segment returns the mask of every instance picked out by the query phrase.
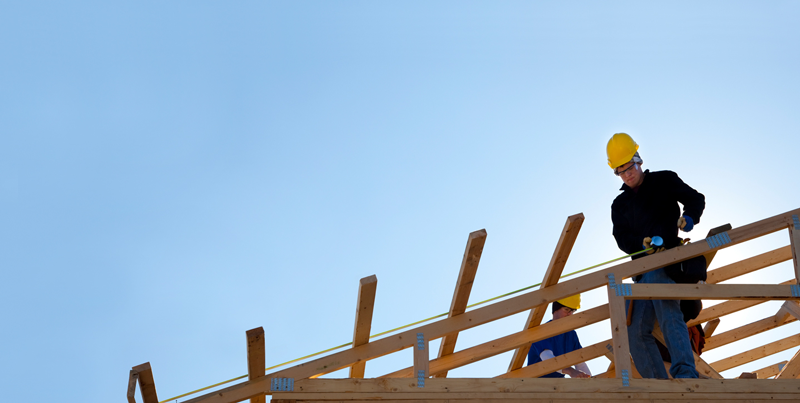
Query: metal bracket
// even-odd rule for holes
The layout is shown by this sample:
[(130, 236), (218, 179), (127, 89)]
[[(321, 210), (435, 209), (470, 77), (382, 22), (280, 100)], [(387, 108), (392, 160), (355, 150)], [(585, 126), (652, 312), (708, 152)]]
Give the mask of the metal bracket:
[(726, 230), (725, 232), (706, 238), (709, 248), (717, 248), (732, 242)]
[(800, 297), (800, 285), (791, 285), (791, 292), (793, 297)]
[(294, 391), (294, 378), (271, 378), (271, 391)]
[(420, 350), (425, 350), (424, 334), (422, 333), (417, 333), (417, 349)]
[(623, 387), (628, 387), (630, 386), (629, 381), (629, 377), (628, 370), (623, 369), (622, 371), (621, 369), (622, 377)]
[(632, 295), (632, 291), (631, 284), (617, 284), (615, 280), (614, 274), (608, 274), (609, 283), (609, 287), (613, 289), (617, 296), (628, 296)]
[(417, 376), (417, 387), (419, 388), (423, 388), (425, 385), (425, 371), (423, 370), (419, 370)]
[(796, 230), (800, 230), (800, 217), (797, 215), (792, 215), (792, 217), (794, 224), (794, 229)]
[(616, 286), (615, 277), (616, 276), (612, 273), (610, 273), (609, 275), (608, 273), (609, 285), (609, 286), (614, 287)]

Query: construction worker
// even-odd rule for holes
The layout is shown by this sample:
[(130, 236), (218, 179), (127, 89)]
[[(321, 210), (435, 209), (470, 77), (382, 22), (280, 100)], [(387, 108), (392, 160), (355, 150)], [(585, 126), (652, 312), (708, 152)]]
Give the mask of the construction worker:
[[(613, 234), (620, 249), (629, 254), (649, 249), (654, 235), (663, 238), (663, 246), (646, 252), (650, 254), (681, 245), (678, 229), (688, 232), (698, 223), (705, 206), (704, 196), (686, 184), (672, 171), (642, 171), (643, 161), (638, 152), (639, 147), (627, 133), (617, 133), (612, 136), (607, 145), (608, 164), (624, 183), (620, 189), (624, 192), (617, 196), (612, 205)], [(668, 379), (652, 330), (657, 319), (664, 336), (672, 361), (669, 371), (673, 378), (698, 378), (688, 332), (678, 300), (635, 300), (632, 304), (632, 318), (628, 329), (630, 349), (637, 371), (645, 378)], [(638, 283), (675, 283), (668, 273), (675, 265), (664, 268), (660, 268), (635, 277), (634, 281)], [(638, 254), (632, 259), (644, 258), (647, 254)], [(682, 214), (678, 203), (684, 205)]]
[[(528, 354), (528, 366), (556, 356), (565, 354), (582, 348), (575, 330), (574, 330), (536, 342), (532, 344)], [(553, 320), (557, 320), (571, 315), (580, 308), (580, 295), (575, 295), (553, 302), (552, 309)], [(572, 378), (587, 378), (591, 377), (591, 373), (588, 367), (585, 363), (580, 363), (574, 367), (570, 367), (542, 376), (542, 378), (563, 378), (567, 374)]]

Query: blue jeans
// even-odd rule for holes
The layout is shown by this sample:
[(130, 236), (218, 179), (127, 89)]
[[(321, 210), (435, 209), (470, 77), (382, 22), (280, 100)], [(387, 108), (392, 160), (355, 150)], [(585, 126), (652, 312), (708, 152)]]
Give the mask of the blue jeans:
[[(691, 347), (688, 332), (678, 300), (633, 300), (634, 307), (631, 324), (628, 328), (630, 350), (636, 369), (643, 378), (654, 378), (667, 379), (668, 377), (663, 361), (652, 332), (657, 318), (671, 357), (670, 375), (674, 378), (698, 378), (698, 373), (695, 368), (694, 357)], [(637, 283), (675, 283), (662, 268), (644, 274)]]

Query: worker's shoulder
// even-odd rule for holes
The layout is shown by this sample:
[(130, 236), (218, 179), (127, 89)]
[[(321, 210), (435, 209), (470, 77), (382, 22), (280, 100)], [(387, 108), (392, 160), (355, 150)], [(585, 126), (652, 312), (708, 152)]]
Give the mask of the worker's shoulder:
[(668, 170), (662, 170), (660, 171), (654, 171), (647, 173), (652, 176), (650, 177), (656, 179), (677, 178), (678, 176), (676, 172)]

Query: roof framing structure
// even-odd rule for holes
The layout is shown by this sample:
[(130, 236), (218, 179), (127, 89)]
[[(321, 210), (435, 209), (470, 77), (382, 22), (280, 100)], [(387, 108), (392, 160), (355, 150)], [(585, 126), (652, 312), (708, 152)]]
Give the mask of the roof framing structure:
[[(630, 357), (627, 336), (625, 301), (636, 299), (713, 299), (726, 301), (705, 309), (689, 325), (706, 324), (705, 352), (800, 320), (800, 263), (800, 208), (737, 228), (723, 227), (713, 230), (706, 239), (563, 281), (558, 281), (584, 219), (582, 213), (568, 218), (540, 289), (467, 311), (467, 303), (486, 238), (486, 230), (470, 233), (448, 317), (369, 342), (369, 337), (377, 280), (373, 275), (360, 281), (353, 347), (270, 373), (263, 372), (265, 351), (262, 328), (247, 330), (248, 380), (183, 402), (192, 403), (262, 402), (267, 394), (277, 403), (318, 402), (508, 402), (578, 402), (624, 400), (630, 402), (715, 401), (719, 402), (800, 401), (800, 350), (788, 360), (740, 376), (747, 379), (724, 379), (719, 373), (800, 345), (800, 336), (794, 335), (709, 363), (695, 354), (696, 365), (702, 379), (651, 380), (638, 377)], [(789, 245), (709, 271), (707, 284), (630, 284), (621, 280), (700, 255), (710, 260), (718, 250), (782, 230), (789, 230)], [(612, 338), (533, 365), (522, 367), (528, 346), (533, 342), (606, 320), (610, 323)], [(520, 331), (457, 352), (455, 346), (459, 332), (525, 311), (530, 311), (525, 327)], [(553, 301), (598, 288), (606, 288), (609, 303), (542, 325), (543, 310)], [(510, 351), (515, 351), (507, 372), (487, 378), (447, 378), (447, 371)], [(779, 310), (751, 323), (720, 333), (714, 332), (721, 317), (772, 300), (785, 301)], [(792, 259), (795, 277), (773, 284), (722, 284), (718, 283)], [(366, 362), (410, 347), (415, 350), (410, 366), (376, 378), (363, 379)], [(590, 379), (540, 379), (539, 376), (602, 356), (611, 359), (609, 370)], [(126, 398), (133, 403), (137, 382), (145, 403), (158, 403), (150, 362), (132, 368)], [(350, 367), (349, 379), (326, 379), (319, 376)], [(429, 359), (428, 342), (442, 338), (437, 358)]]

